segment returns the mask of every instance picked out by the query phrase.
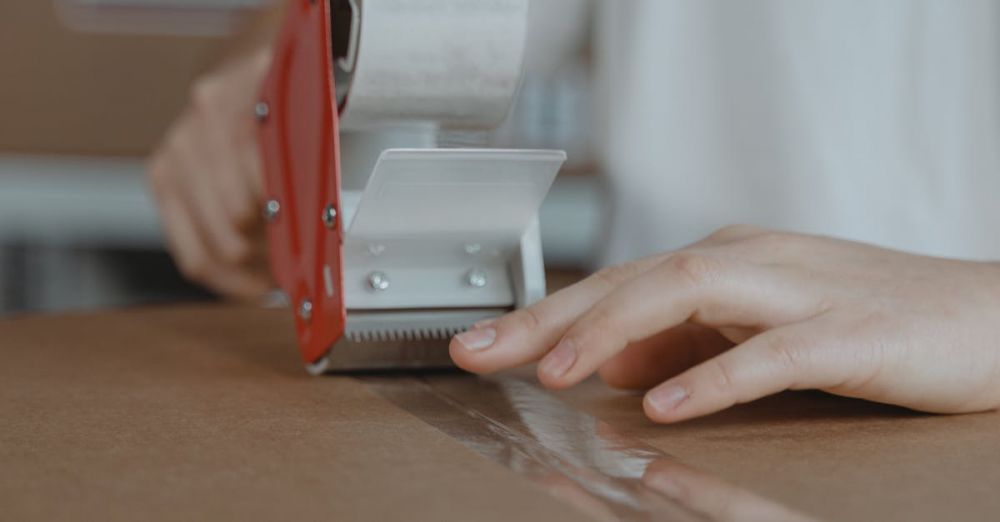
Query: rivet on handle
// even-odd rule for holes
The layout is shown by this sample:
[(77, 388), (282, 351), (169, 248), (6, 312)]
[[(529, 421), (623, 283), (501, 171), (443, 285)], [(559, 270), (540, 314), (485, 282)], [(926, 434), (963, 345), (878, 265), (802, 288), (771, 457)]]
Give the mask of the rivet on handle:
[(336, 224), (337, 212), (332, 204), (328, 204), (323, 210), (322, 215), (322, 220), (327, 229), (333, 229)]
[(269, 199), (265, 204), (264, 211), (264, 215), (265, 219), (269, 222), (274, 222), (278, 217), (280, 213), (281, 206), (279, 201), (275, 199)]
[(256, 103), (254, 109), (254, 113), (255, 117), (258, 122), (265, 122), (268, 118), (270, 114), (270, 109), (269, 104), (263, 101), (259, 101), (261, 102)]
[(300, 318), (304, 321), (310, 321), (311, 317), (313, 306), (311, 301), (307, 299), (303, 299), (299, 306), (298, 313)]

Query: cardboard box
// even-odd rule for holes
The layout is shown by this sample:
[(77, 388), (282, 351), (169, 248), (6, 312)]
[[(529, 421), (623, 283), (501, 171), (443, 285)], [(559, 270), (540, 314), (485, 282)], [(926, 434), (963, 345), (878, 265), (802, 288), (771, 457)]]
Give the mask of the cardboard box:
[(0, 108), (0, 152), (105, 155), (145, 155), (159, 140), (165, 129), (185, 104), (191, 80), (217, 61), (233, 45), (230, 38), (188, 36), (113, 35), (76, 32), (59, 21), (53, 0), (4, 0), (0, 5)]
[(1000, 413), (939, 417), (812, 392), (784, 394), (675, 426), (657, 426), (642, 417), (639, 394), (614, 391), (593, 380), (560, 394), (539, 389), (528, 370), (486, 379), (455, 373), (308, 377), (302, 369), (294, 345), (290, 311), (202, 305), (46, 317), (37, 315), (0, 322), (0, 518), (14, 520), (729, 520), (805, 520), (808, 515), (833, 520), (987, 520), (1000, 511), (1000, 437)]

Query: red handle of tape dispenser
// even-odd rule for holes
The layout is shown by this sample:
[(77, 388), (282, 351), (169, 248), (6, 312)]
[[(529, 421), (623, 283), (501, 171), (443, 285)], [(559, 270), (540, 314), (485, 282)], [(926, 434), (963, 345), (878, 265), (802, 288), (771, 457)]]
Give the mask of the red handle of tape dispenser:
[(295, 323), (300, 350), (305, 363), (315, 363), (343, 335), (346, 317), (342, 288), (342, 229), (338, 219), (341, 211), (338, 124), (331, 45), (329, 0), (289, 0), (283, 27), (274, 47), (271, 67), (262, 87), (256, 110), (259, 126), (259, 143), (262, 159), (271, 270), (276, 281), (286, 293), (295, 312)]

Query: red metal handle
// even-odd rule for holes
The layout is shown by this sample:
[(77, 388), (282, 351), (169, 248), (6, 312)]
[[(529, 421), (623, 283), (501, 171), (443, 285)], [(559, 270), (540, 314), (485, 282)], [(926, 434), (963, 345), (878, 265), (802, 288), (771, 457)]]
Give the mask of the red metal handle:
[(345, 311), (342, 290), (342, 233), (338, 217), (340, 213), (340, 174), (338, 136), (338, 118), (335, 100), (328, 0), (289, 0), (282, 30), (275, 45), (272, 65), (263, 85), (256, 111), (260, 122), (259, 142), (262, 155), (269, 224), (268, 238), (271, 269), (276, 281), (287, 294), (296, 313), (296, 328), (302, 357), (307, 363), (317, 362), (344, 333)]

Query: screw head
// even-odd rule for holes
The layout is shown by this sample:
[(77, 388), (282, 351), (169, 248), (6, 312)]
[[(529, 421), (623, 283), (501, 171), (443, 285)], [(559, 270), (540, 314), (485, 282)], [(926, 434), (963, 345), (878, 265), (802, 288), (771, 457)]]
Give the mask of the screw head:
[(333, 229), (336, 224), (337, 212), (335, 208), (332, 204), (327, 204), (323, 210), (322, 215), (322, 220), (327, 229)]
[(368, 284), (371, 289), (377, 291), (384, 291), (388, 289), (390, 285), (390, 281), (387, 275), (383, 272), (379, 271), (369, 273), (368, 278)]
[(466, 275), (466, 283), (470, 286), (476, 288), (481, 288), (486, 286), (488, 281), (487, 274), (483, 270), (477, 269), (471, 269)]
[(264, 213), (265, 219), (269, 222), (274, 222), (278, 217), (280, 212), (281, 206), (279, 201), (275, 199), (269, 199), (265, 204)]
[(310, 321), (311, 317), (313, 306), (310, 300), (304, 298), (299, 305), (298, 313), (300, 318), (304, 321)]
[(259, 101), (261, 102), (256, 103), (254, 109), (254, 113), (255, 117), (258, 122), (263, 122), (267, 120), (270, 113), (270, 109), (269, 104), (263, 101)]

